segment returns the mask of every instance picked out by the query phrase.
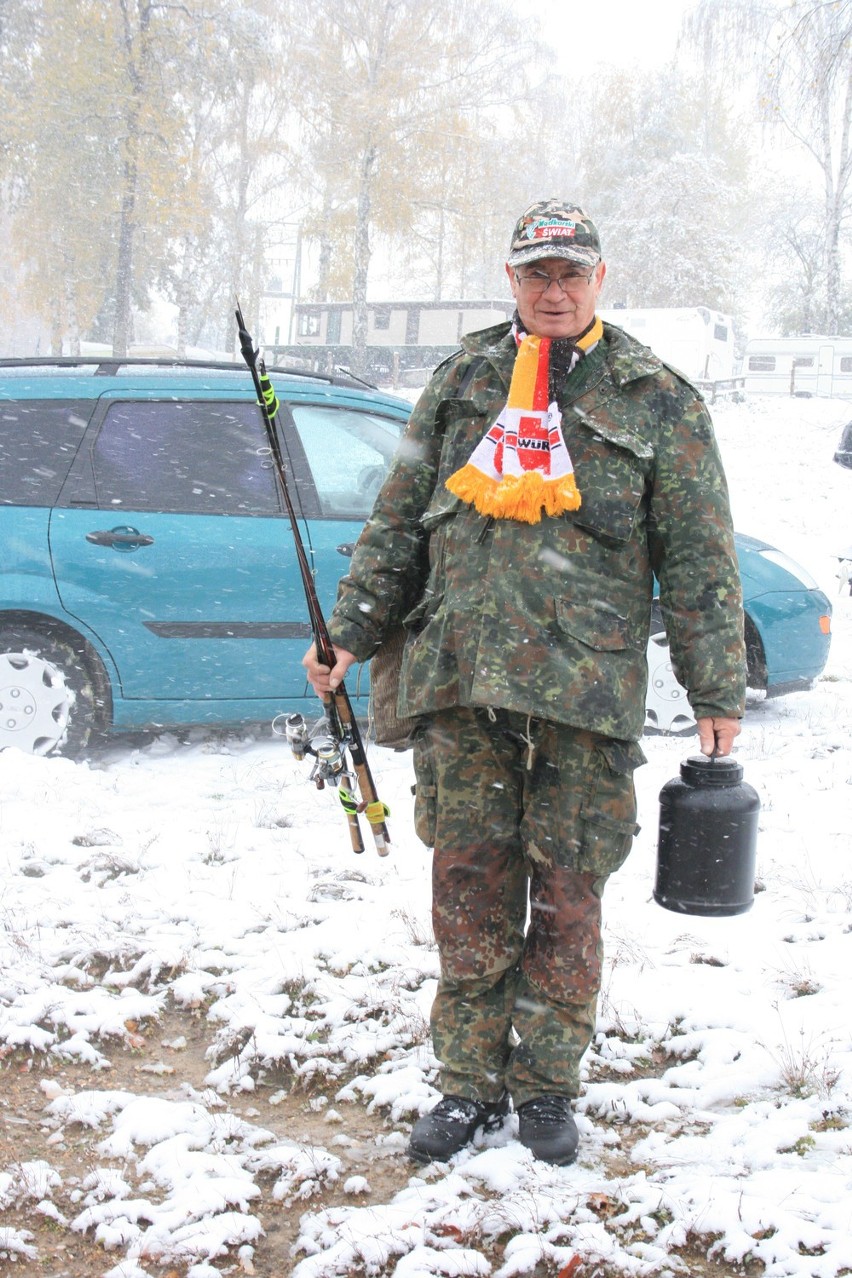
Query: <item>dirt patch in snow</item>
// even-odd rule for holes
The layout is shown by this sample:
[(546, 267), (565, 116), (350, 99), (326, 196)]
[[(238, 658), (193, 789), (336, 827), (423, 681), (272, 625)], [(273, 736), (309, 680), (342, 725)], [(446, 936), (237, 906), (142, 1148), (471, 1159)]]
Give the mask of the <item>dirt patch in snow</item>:
[[(121, 1091), (173, 1101), (194, 1100), (268, 1131), (276, 1138), (331, 1151), (343, 1163), (336, 1181), (319, 1178), (311, 1196), (282, 1202), (273, 1197), (274, 1176), (256, 1175), (255, 1181), (262, 1194), (249, 1205), (265, 1231), (246, 1255), (234, 1251), (211, 1262), (224, 1275), (254, 1274), (261, 1278), (287, 1278), (299, 1261), (294, 1252), (303, 1214), (335, 1206), (389, 1202), (416, 1171), (403, 1152), (408, 1133), (394, 1128), (382, 1113), (370, 1114), (363, 1105), (333, 1099), (340, 1082), (328, 1084), (328, 1094), (286, 1091), (278, 1079), (222, 1098), (204, 1084), (212, 1063), (207, 1054), (214, 1029), (203, 1013), (168, 1008), (156, 1023), (128, 1027), (127, 1040), (101, 1043), (111, 1067), (97, 1069), (39, 1054), (9, 1053), (0, 1062), (0, 1172), (42, 1161), (61, 1178), (50, 1190), (47, 1212), (35, 1197), (4, 1212), (1, 1224), (27, 1233), (37, 1256), (0, 1259), (1, 1278), (44, 1274), (50, 1278), (98, 1278), (121, 1261), (125, 1249), (105, 1250), (90, 1231), (82, 1233), (70, 1227), (83, 1207), (80, 1185), (97, 1168), (114, 1168), (136, 1189), (144, 1177), (136, 1172), (132, 1159), (116, 1159), (98, 1148), (107, 1130), (64, 1122), (49, 1110), (51, 1098), (62, 1093)], [(765, 1267), (749, 1259), (737, 1267), (708, 1256), (714, 1239), (695, 1236), (672, 1256), (672, 1263), (691, 1278), (757, 1278)], [(529, 1273), (529, 1278), (624, 1278), (623, 1270), (577, 1258), (559, 1271), (544, 1264)], [(608, 1173), (627, 1176), (636, 1170), (629, 1157), (629, 1147), (642, 1130), (626, 1130), (618, 1149), (607, 1151)], [(184, 1278), (193, 1262), (160, 1264), (147, 1255), (141, 1262), (152, 1278)], [(496, 1271), (502, 1262), (505, 1237), (489, 1247), (480, 1238), (478, 1246)], [(598, 1208), (602, 1220), (618, 1211), (617, 1201), (600, 1194)], [(647, 1073), (661, 1072), (666, 1062), (649, 1059)]]
[[(203, 1013), (167, 1010), (156, 1024), (129, 1028), (127, 1041), (101, 1044), (111, 1063), (110, 1069), (98, 1069), (45, 1056), (10, 1052), (0, 1064), (0, 1172), (41, 1159), (59, 1174), (61, 1185), (52, 1189), (50, 1200), (58, 1212), (46, 1216), (35, 1201), (3, 1211), (0, 1224), (29, 1232), (38, 1258), (0, 1259), (0, 1275), (48, 1275), (52, 1278), (94, 1278), (119, 1262), (122, 1251), (106, 1251), (89, 1232), (83, 1235), (69, 1226), (82, 1209), (77, 1187), (94, 1168), (115, 1166), (133, 1183), (133, 1168), (97, 1150), (106, 1132), (77, 1124), (64, 1125), (47, 1110), (56, 1091), (114, 1090), (173, 1100), (201, 1099), (270, 1132), (274, 1137), (331, 1150), (343, 1163), (337, 1182), (321, 1184), (311, 1198), (288, 1204), (272, 1198), (272, 1178), (256, 1177), (263, 1195), (250, 1206), (265, 1230), (250, 1260), (222, 1259), (214, 1263), (226, 1274), (254, 1273), (264, 1278), (284, 1278), (298, 1262), (292, 1253), (302, 1213), (353, 1201), (386, 1201), (405, 1185), (413, 1171), (402, 1146), (376, 1145), (393, 1131), (382, 1115), (371, 1115), (362, 1106), (295, 1091), (285, 1095), (278, 1084), (258, 1086), (251, 1092), (217, 1098), (204, 1087), (212, 1063), (206, 1056), (212, 1034)], [(147, 1258), (143, 1267), (157, 1278), (182, 1278), (189, 1266), (159, 1265)], [(370, 1189), (354, 1196), (342, 1187), (350, 1177), (362, 1177)]]

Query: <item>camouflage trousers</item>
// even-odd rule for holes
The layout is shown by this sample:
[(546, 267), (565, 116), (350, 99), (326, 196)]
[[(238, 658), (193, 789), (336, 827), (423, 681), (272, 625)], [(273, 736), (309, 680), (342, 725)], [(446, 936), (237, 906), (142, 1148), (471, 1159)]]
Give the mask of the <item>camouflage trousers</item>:
[(441, 1092), (492, 1102), (508, 1089), (516, 1106), (546, 1092), (574, 1097), (579, 1091), (579, 1063), (593, 1035), (601, 976), (601, 898), (607, 876), (625, 860), (637, 829), (633, 769), (645, 759), (638, 746), (512, 712), (456, 707), (430, 715), (418, 729), (413, 751), (416, 776), (415, 824), (419, 838), (434, 849), (432, 917), (442, 968), (431, 1016), (433, 1047), (442, 1065)]

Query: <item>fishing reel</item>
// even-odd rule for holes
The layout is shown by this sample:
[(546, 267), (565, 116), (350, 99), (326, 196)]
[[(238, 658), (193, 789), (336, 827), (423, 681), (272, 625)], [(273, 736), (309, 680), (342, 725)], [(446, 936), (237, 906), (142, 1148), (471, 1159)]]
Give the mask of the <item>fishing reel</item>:
[[(285, 737), (295, 760), (301, 762), (309, 755), (313, 757), (314, 763), (309, 778), (320, 790), (328, 784), (336, 787), (344, 783), (348, 789), (354, 787), (355, 779), (348, 770), (345, 756), (347, 743), (337, 739), (327, 731), (328, 725), (327, 720), (322, 719), (310, 730), (302, 713), (295, 713), (277, 717), (273, 722), (273, 731)], [(316, 735), (320, 729), (327, 729), (322, 735)]]
[(308, 750), (309, 744), (309, 735), (307, 725), (303, 715), (299, 713), (276, 716), (272, 723), (272, 730), (277, 735), (284, 736), (296, 761), (303, 761)]
[(313, 754), (315, 761), (309, 778), (319, 789), (323, 789), (326, 783), (337, 787), (344, 778), (352, 782), (346, 767), (343, 747), (331, 737), (322, 737), (314, 744), (308, 746), (307, 752)]

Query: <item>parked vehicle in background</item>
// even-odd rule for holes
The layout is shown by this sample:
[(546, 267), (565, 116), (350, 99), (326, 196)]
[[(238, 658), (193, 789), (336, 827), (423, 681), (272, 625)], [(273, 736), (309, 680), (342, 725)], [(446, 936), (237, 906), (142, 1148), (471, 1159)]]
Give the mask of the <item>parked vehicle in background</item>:
[[(458, 349), (459, 338), (465, 333), (486, 328), (511, 318), (514, 311), (514, 300), (507, 297), (500, 299), (473, 299), (432, 301), (370, 301), (367, 305), (366, 370), (368, 376), (384, 384), (413, 384), (406, 376), (418, 370), (430, 370)], [(354, 305), (350, 302), (297, 302), (294, 307), (293, 318), (295, 337), (289, 344), (273, 344), (265, 346), (265, 354), (268, 361), (285, 361), (312, 371), (330, 372), (341, 366), (348, 366), (353, 358)]]
[[(748, 687), (774, 697), (810, 687), (823, 670), (829, 655), (831, 631), (831, 603), (807, 570), (783, 552), (758, 539), (737, 532), (736, 546), (744, 600)], [(652, 609), (651, 639), (648, 646), (649, 686), (646, 704), (646, 728), (672, 732), (689, 731), (695, 723), (683, 687), (678, 683), (671, 666), (662, 613), (656, 600)]]
[(837, 449), (834, 454), (834, 461), (840, 465), (848, 469), (852, 469), (852, 420), (844, 426), (841, 437)]
[(754, 338), (747, 343), (743, 367), (745, 392), (799, 396), (852, 397), (852, 336), (836, 336), (804, 335), (799, 337), (777, 338)]
[[(410, 376), (420, 370), (430, 370), (456, 350), (462, 334), (485, 328), (512, 317), (515, 301), (506, 299), (369, 302), (367, 309), (367, 365), (370, 375), (383, 382), (393, 377), (394, 384), (411, 385)], [(693, 380), (712, 383), (733, 379), (735, 369), (734, 331), (731, 317), (704, 307), (682, 308), (615, 308), (601, 311), (602, 318), (623, 328)], [(270, 345), (265, 350), (269, 360), (285, 360), (315, 371), (331, 371), (352, 361), (353, 304), (342, 302), (298, 302), (294, 309), (295, 340), (288, 345)]]
[(687, 308), (613, 308), (600, 311), (601, 318), (622, 328), (652, 350), (663, 360), (672, 365), (690, 379), (697, 382), (719, 382), (733, 379), (736, 361), (733, 322), (731, 317), (704, 307)]
[[(96, 359), (0, 363), (0, 534), (5, 549), (0, 584), (0, 742), (43, 752), (58, 744), (67, 727), (69, 751), (81, 746), (94, 728), (112, 730), (270, 720), (283, 709), (315, 704), (300, 662), (311, 632), (288, 522), (283, 512), (251, 379), (243, 366)], [(336, 586), (410, 411), (410, 405), (342, 378), (297, 376), (275, 369), (284, 449), (295, 475), (294, 491), (324, 606), (332, 604)], [(73, 706), (51, 670), (59, 670), (76, 700)]]
[[(834, 461), (845, 468), (852, 470), (852, 420), (845, 425), (836, 451), (834, 455)], [(841, 582), (841, 589), (845, 588), (852, 594), (852, 546), (848, 546), (837, 555), (839, 563), (838, 575)]]
[[(288, 521), (281, 504), (251, 379), (242, 365), (106, 358), (0, 361), (0, 748), (14, 746), (35, 753), (80, 751), (94, 734), (197, 725), (235, 726), (271, 720), (280, 713), (320, 711), (300, 663), (311, 631)], [(321, 602), (330, 611), (338, 582), (396, 448), (411, 405), (346, 378), (315, 376), (274, 368), (270, 370), (280, 401), (279, 426)], [(808, 685), (826, 664), (829, 642), (829, 602), (797, 566), (764, 543), (737, 538), (746, 598), (750, 684), (773, 694)], [(661, 619), (649, 646), (651, 674), (647, 722), (663, 730), (688, 729), (692, 718), (672, 671)], [(349, 689), (356, 712), (367, 717), (367, 677)]]

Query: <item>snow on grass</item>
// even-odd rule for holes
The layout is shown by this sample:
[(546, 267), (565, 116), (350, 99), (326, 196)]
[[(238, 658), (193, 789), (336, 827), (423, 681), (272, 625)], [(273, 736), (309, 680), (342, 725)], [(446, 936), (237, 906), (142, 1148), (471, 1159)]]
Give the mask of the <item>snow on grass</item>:
[[(637, 774), (642, 830), (630, 859), (608, 886), (605, 904), (606, 965), (596, 1039), (584, 1065), (579, 1163), (564, 1170), (536, 1163), (517, 1141), (515, 1118), (444, 1166), (410, 1170), (407, 1186), (383, 1203), (371, 1189), (369, 1159), (355, 1176), (334, 1152), (354, 1103), (389, 1116), (383, 1150), (402, 1152), (408, 1127), (437, 1097), (427, 1017), (439, 969), (429, 926), (429, 855), (411, 832), (411, 757), (377, 750), (372, 757), (382, 796), (392, 807), (393, 857), (352, 856), (336, 798), (307, 788), (304, 770), (275, 739), (163, 736), (142, 747), (119, 743), (84, 764), (5, 752), (0, 758), (0, 1043), (5, 1056), (79, 1060), (92, 1066), (92, 1089), (73, 1092), (45, 1082), (45, 1123), (94, 1132), (97, 1162), (73, 1189), (77, 1212), (63, 1227), (87, 1231), (108, 1248), (111, 1278), (143, 1278), (168, 1262), (199, 1278), (264, 1255), (257, 1205), (264, 1184), (278, 1202), (305, 1206), (293, 1275), (310, 1278), (338, 1275), (523, 1275), (546, 1263), (555, 1274), (582, 1256), (590, 1272), (669, 1276), (688, 1272), (677, 1250), (702, 1239), (727, 1273), (750, 1258), (774, 1278), (836, 1278), (852, 1269), (852, 1029), (848, 986), (852, 958), (852, 600), (836, 594), (835, 558), (852, 540), (852, 476), (830, 460), (847, 410), (834, 401), (755, 400), (714, 410), (739, 529), (778, 545), (806, 565), (835, 602), (833, 652), (826, 674), (813, 690), (773, 701), (753, 699), (736, 751), (761, 799), (757, 896), (750, 914), (708, 920), (668, 913), (652, 901), (658, 793), (695, 742), (646, 737), (647, 766)], [(168, 1002), (205, 1019), (209, 1033), (207, 1091), (175, 1099), (97, 1088), (97, 1074)], [(329, 1140), (312, 1146), (283, 1140), (235, 1115), (228, 1097), (267, 1085), (282, 1094), (300, 1088), (327, 1109)], [(0, 1167), (0, 1207), (53, 1213), (62, 1178), (49, 1162)], [(3, 1226), (0, 1255), (23, 1264), (38, 1260), (32, 1233)], [(347, 1200), (324, 1210), (312, 1205), (325, 1188), (338, 1185)]]

